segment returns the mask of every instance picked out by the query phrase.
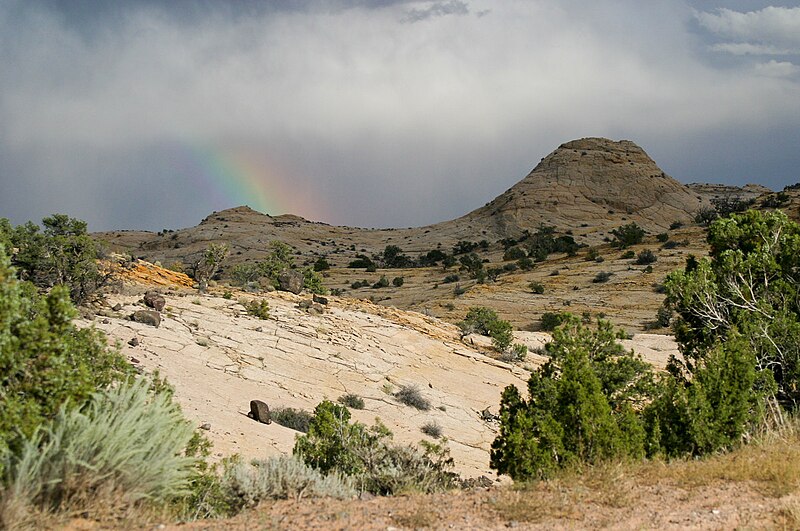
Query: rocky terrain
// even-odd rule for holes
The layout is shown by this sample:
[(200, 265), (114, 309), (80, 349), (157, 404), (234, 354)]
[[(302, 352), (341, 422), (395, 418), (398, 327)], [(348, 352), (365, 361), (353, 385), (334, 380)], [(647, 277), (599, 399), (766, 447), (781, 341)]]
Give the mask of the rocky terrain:
[[(355, 419), (370, 425), (377, 417), (390, 428), (399, 442), (415, 443), (426, 437), (421, 428), (426, 424), (437, 424), (447, 439), (459, 473), (466, 477), (490, 476), (487, 451), (497, 432), (496, 414), (502, 389), (510, 383), (524, 389), (530, 370), (545, 359), (535, 353), (550, 337), (545, 333), (516, 332), (516, 340), (529, 346), (532, 353), (524, 363), (512, 364), (497, 360), (488, 338), (472, 335), (462, 339), (456, 326), (422, 314), (375, 305), (367, 301), (330, 297), (313, 304), (312, 298), (277, 291), (256, 297), (269, 303), (269, 319), (262, 319), (249, 315), (242, 304), (254, 295), (238, 292), (235, 298), (224, 298), (220, 292), (203, 294), (184, 288), (180, 282), (165, 284), (161, 268), (141, 263), (123, 272), (125, 283), (120, 293), (112, 295), (83, 325), (93, 324), (119, 344), (128, 359), (147, 373), (157, 371), (175, 387), (177, 397), (188, 417), (207, 430), (217, 458), (237, 454), (250, 458), (291, 452), (297, 432), (276, 423), (262, 424), (247, 417), (250, 400), (262, 400), (272, 407), (289, 407), (310, 411), (323, 399), (336, 400), (347, 393), (363, 397), (365, 409), (352, 411)], [(677, 347), (667, 336), (641, 334), (624, 343), (657, 366), (662, 366)], [(415, 386), (430, 403), (428, 410), (415, 409), (398, 401), (393, 394), (404, 386)], [(153, 281), (161, 285), (160, 295), (153, 294)], [(155, 320), (140, 317), (145, 312), (159, 316)]]

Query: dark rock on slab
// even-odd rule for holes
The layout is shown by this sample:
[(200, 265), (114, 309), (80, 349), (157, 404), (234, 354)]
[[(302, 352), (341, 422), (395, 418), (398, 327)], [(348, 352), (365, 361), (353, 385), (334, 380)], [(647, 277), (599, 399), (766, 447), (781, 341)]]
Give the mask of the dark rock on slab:
[(279, 288), (282, 291), (287, 291), (295, 294), (299, 294), (302, 292), (304, 280), (303, 274), (299, 271), (289, 269), (291, 270), (286, 270), (281, 273), (278, 278)]
[(158, 311), (162, 311), (164, 307), (166, 302), (164, 297), (160, 294), (154, 291), (148, 291), (144, 296), (144, 301), (145, 305)]
[(161, 317), (159, 312), (151, 310), (138, 310), (131, 315), (131, 320), (140, 323), (149, 325), (158, 328), (161, 321)]
[(250, 412), (248, 416), (259, 422), (267, 424), (271, 423), (270, 411), (268, 406), (265, 402), (258, 400), (251, 400), (250, 403)]

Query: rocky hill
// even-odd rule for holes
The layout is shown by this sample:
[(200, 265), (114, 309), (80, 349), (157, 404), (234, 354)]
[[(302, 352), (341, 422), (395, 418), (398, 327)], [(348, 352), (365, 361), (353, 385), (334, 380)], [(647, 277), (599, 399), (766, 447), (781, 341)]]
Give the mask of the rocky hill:
[(653, 232), (665, 231), (673, 222), (688, 223), (692, 221), (695, 213), (707, 203), (687, 187), (664, 173), (641, 147), (630, 141), (622, 140), (617, 142), (602, 138), (585, 138), (565, 143), (541, 161), (527, 177), (485, 206), (467, 215), (463, 220), (492, 227), (497, 234), (515, 235), (544, 223), (564, 229), (571, 228), (577, 237), (595, 237), (615, 227), (632, 221)]

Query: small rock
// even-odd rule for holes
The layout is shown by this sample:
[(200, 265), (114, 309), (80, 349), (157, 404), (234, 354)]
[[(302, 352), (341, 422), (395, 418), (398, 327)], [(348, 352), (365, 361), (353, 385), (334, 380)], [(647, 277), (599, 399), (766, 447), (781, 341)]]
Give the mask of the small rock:
[(327, 298), (323, 296), (315, 294), (313, 294), (312, 298), (313, 302), (323, 305), (328, 305), (329, 302)]
[(201, 424), (199, 428), (207, 431), (211, 429), (211, 424), (207, 422), (206, 422), (202, 424)]
[(166, 302), (164, 297), (158, 293), (154, 291), (147, 291), (144, 296), (144, 301), (145, 305), (158, 311), (162, 311), (164, 307)]
[(298, 303), (298, 308), (306, 310), (310, 308), (311, 307), (313, 303), (311, 300), (306, 299), (302, 300)]
[(366, 501), (371, 500), (376, 498), (377, 497), (373, 494), (366, 491), (362, 492), (358, 495), (358, 499), (362, 501)]
[(110, 320), (106, 318), (105, 318), (101, 320), (101, 323), (104, 324), (110, 324)]
[(131, 338), (128, 342), (129, 345), (135, 347), (139, 345), (140, 343), (137, 337)]
[(250, 413), (247, 415), (255, 420), (262, 423), (269, 424), (271, 423), (270, 411), (268, 406), (265, 402), (258, 400), (251, 400), (250, 403)]
[(120, 303), (116, 303), (112, 308), (112, 310), (116, 311), (120, 311), (122, 308), (122, 304)]
[(325, 313), (325, 307), (320, 304), (314, 303), (308, 308), (307, 312), (310, 314), (315, 315), (320, 315)]
[(131, 363), (136, 364), (141, 363), (139, 362), (141, 361), (134, 357), (131, 357), (130, 360)]
[(158, 328), (161, 321), (161, 317), (159, 312), (151, 310), (138, 310), (131, 315), (130, 319), (136, 322), (149, 325)]

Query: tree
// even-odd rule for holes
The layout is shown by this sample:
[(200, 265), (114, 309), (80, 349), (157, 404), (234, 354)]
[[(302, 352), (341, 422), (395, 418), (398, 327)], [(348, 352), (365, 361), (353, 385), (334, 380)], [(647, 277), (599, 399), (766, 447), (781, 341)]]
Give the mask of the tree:
[(97, 266), (98, 249), (96, 244), (88, 234), (86, 222), (61, 214), (55, 214), (42, 220), (43, 229), (31, 222), (12, 229), (7, 219), (0, 220), (0, 243), (4, 243), (12, 255), (12, 263), (17, 270), (21, 279), (30, 281), (39, 288), (45, 290), (62, 285), (68, 288), (71, 299), (77, 304), (85, 303), (106, 282), (108, 277), (100, 273)]
[(641, 243), (646, 232), (634, 222), (630, 223), (612, 230), (611, 232), (614, 237), (612, 245), (623, 249), (633, 245)]
[(780, 211), (770, 212), (749, 211), (714, 221), (709, 228), (707, 239), (710, 245), (709, 257), (687, 263), (685, 270), (673, 272), (666, 280), (666, 304), (677, 314), (672, 327), (685, 359), (672, 359), (670, 365), (670, 372), (685, 379), (718, 343), (726, 343), (736, 332), (745, 338), (754, 354), (756, 371), (769, 370), (778, 386), (778, 398), (784, 403), (795, 404), (800, 397), (798, 382), (800, 375), (800, 227)]
[(200, 259), (194, 264), (194, 277), (198, 282), (201, 290), (205, 290), (208, 286), (208, 282), (214, 277), (219, 270), (221, 264), (228, 254), (229, 250), (227, 244), (211, 243), (203, 252)]
[(502, 395), (500, 410), (500, 433), (492, 444), (489, 464), (492, 468), (517, 480), (541, 479), (549, 477), (559, 469), (576, 462), (594, 462), (626, 456), (638, 457), (644, 455), (645, 431), (633, 407), (647, 395), (651, 387), (652, 377), (648, 366), (631, 352), (625, 352), (616, 341), (622, 332), (615, 332), (608, 322), (598, 321), (597, 329), (590, 329), (582, 325), (578, 317), (567, 314), (563, 325), (554, 331), (553, 341), (546, 346), (549, 361), (532, 374), (528, 382), (528, 400), (522, 397), (515, 386), (507, 386)]
[(469, 309), (464, 321), (458, 323), (463, 335), (468, 335), (472, 333), (476, 333), (491, 337), (492, 341), (493, 347), (500, 352), (505, 351), (511, 344), (513, 340), (513, 328), (509, 322), (500, 319), (495, 311), (485, 307), (473, 307)]

